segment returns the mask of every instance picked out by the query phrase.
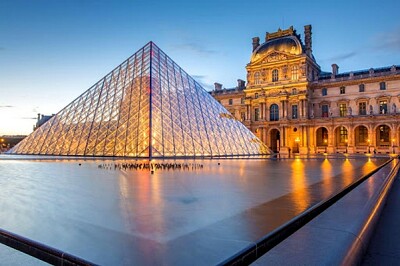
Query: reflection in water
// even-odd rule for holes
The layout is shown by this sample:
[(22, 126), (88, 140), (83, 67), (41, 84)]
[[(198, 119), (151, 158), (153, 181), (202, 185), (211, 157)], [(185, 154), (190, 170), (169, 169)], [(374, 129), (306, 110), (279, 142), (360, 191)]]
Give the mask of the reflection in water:
[(347, 186), (348, 185), (352, 182), (355, 177), (354, 167), (348, 158), (347, 159), (347, 156), (342, 165), (342, 171), (341, 169), (342, 175), (342, 181), (343, 187)]
[(325, 184), (322, 188), (322, 192), (325, 199), (326, 198), (332, 194), (332, 188), (333, 182), (332, 177), (334, 176), (333, 172), (333, 168), (331, 162), (326, 158), (325, 158), (322, 163), (320, 168), (322, 177), (326, 185)]
[(100, 163), (114, 163), (118, 161), (40, 161), (0, 161), (0, 228), (15, 232), (102, 265), (128, 265), (189, 264), (200, 259), (207, 259), (204, 264), (211, 265), (218, 263), (287, 221), (306, 209), (337, 192), (346, 184), (363, 175), (382, 163), (376, 159), (352, 159), (345, 161), (341, 159), (296, 159), (293, 160), (198, 160), (191, 163), (205, 164), (203, 169), (190, 171), (155, 171), (154, 175), (147, 171), (127, 171), (112, 168), (108, 170), (97, 168)]
[(291, 183), (294, 191), (293, 196), (293, 205), (296, 212), (299, 213), (305, 210), (309, 205), (310, 200), (306, 182), (305, 164), (302, 159), (296, 158), (291, 165), (292, 170)]

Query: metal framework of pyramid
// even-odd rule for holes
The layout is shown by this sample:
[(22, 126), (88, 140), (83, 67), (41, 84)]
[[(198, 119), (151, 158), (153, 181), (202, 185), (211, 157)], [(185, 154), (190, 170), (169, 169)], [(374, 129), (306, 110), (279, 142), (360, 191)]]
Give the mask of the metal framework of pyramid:
[(151, 41), (141, 49), (116, 68), (13, 148), (9, 153), (18, 154), (61, 155), (78, 156), (112, 156), (154, 158), (173, 157), (191, 157), (261, 155), (272, 153), (251, 131), (238, 121), (204, 89)]

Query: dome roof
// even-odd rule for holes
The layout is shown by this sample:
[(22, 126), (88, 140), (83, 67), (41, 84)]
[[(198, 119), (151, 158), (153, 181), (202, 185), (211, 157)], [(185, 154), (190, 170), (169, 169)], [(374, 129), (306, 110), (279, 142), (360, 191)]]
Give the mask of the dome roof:
[(274, 39), (269, 40), (258, 47), (253, 53), (251, 62), (252, 61), (256, 60), (264, 55), (268, 54), (274, 51), (286, 53), (288, 54), (299, 55), (303, 53), (303, 49), (301, 44), (297, 37), (295, 36), (284, 36), (286, 37), (282, 37)]

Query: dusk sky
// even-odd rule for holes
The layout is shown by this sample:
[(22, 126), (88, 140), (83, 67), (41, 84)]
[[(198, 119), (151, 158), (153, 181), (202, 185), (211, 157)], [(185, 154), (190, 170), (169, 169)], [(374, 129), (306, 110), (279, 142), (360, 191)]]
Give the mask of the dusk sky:
[(264, 40), (266, 31), (273, 32), (280, 28), (285, 29), (292, 25), (303, 38), (304, 25), (312, 24), (313, 53), (322, 70), (330, 72), (332, 63), (339, 64), (339, 72), (345, 72), (400, 64), (400, 0), (386, 1), (231, 1), (206, 0), (200, 1), (102, 1), (70, 0), (66, 1), (44, 0), (0, 0), (0, 135), (31, 133), (37, 113), (52, 114), (59, 111), (123, 61), (151, 40), (208, 90), (212, 90), (214, 82), (220, 82), (227, 88), (235, 86), (238, 78), (246, 80), (245, 67), (251, 56), (252, 42), (251, 38), (257, 36)]

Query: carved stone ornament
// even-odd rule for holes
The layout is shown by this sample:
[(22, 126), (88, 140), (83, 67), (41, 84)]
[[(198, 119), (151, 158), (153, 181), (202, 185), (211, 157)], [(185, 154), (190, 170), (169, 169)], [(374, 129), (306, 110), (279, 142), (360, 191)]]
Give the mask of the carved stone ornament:
[(263, 62), (272, 62), (286, 60), (287, 58), (287, 56), (282, 54), (277, 53), (273, 53), (271, 54), (264, 59)]

